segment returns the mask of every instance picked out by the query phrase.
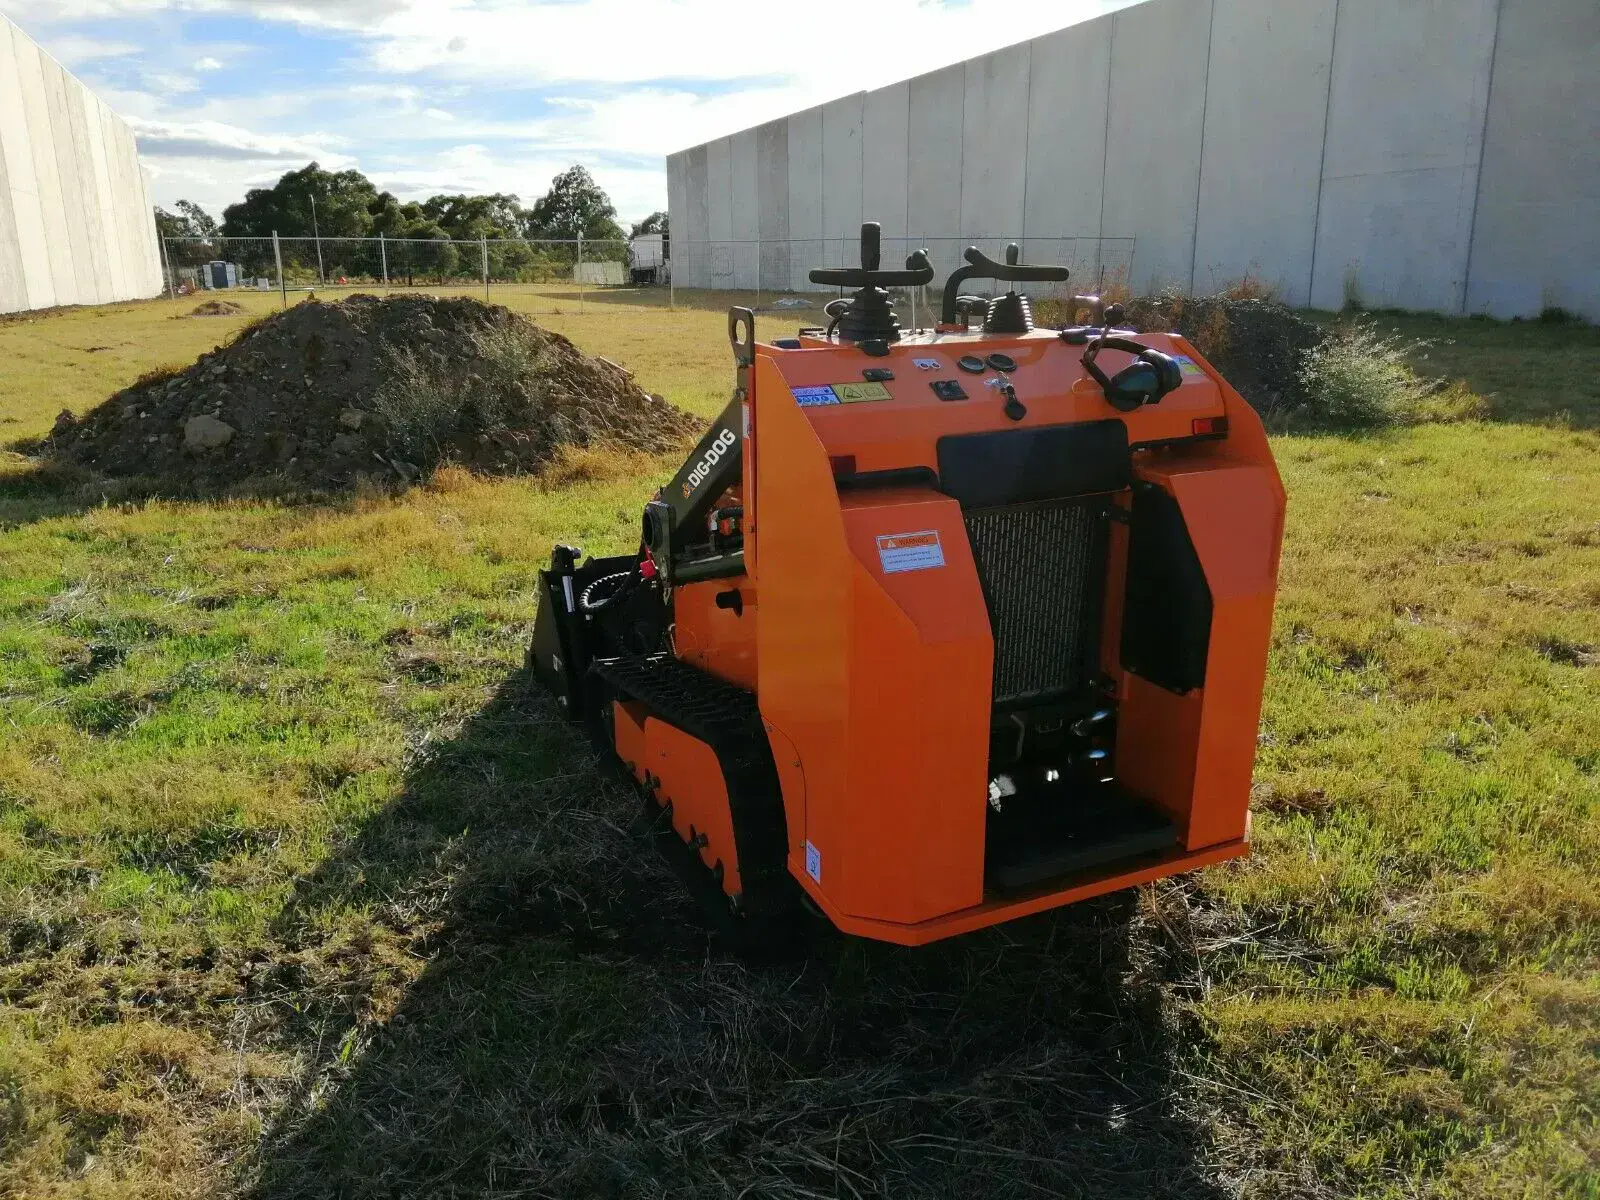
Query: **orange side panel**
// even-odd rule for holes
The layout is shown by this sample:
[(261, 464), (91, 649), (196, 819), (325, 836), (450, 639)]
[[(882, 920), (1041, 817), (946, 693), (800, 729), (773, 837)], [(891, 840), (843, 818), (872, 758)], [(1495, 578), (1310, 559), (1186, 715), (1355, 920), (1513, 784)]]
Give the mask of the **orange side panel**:
[(770, 358), (758, 351), (754, 374), (754, 424), (760, 430), (759, 467), (753, 498), (762, 546), (757, 584), (763, 609), (757, 628), (759, 701), (762, 715), (803, 763), (805, 793), (797, 798), (786, 787), (784, 798), (789, 840), (789, 870), (796, 878), (805, 874), (807, 811), (810, 796), (848, 796), (848, 760), (840, 750), (848, 741), (848, 609), (854, 564), (846, 543), (829, 460), (804, 411), (797, 406)]
[(646, 760), (645, 732), (646, 708), (641, 703), (629, 701), (613, 701), (613, 738), (617, 756), (635, 777), (643, 782)]
[(1123, 676), (1117, 747), (1118, 773), (1124, 784), (1177, 818), (1184, 831), (1184, 845), (1193, 850), (1244, 838), (1271, 630), (1286, 499), (1258, 415), (1218, 377), (1230, 422), (1229, 438), (1141, 459), (1135, 467), (1139, 477), (1159, 484), (1177, 500), (1212, 594), (1213, 612), (1205, 686), (1180, 697), (1132, 675)]
[[(674, 591), (674, 647), (678, 658), (722, 679), (749, 690), (757, 688), (756, 590), (745, 577), (679, 586)], [(743, 611), (717, 607), (717, 595), (737, 591), (740, 597)]]
[(644, 732), (646, 747), (643, 768), (660, 781), (655, 795), (658, 804), (672, 804), (672, 827), (685, 842), (698, 845), (701, 859), (708, 868), (714, 868), (719, 861), (724, 869), (723, 889), (730, 895), (737, 895), (741, 889), (730, 807), (724, 778), (715, 752), (706, 744), (671, 725), (652, 717), (645, 721)]
[[(843, 498), (846, 537), (857, 564), (853, 601), (849, 796), (814, 796), (809, 804), (807, 833), (826, 865), (843, 860), (831, 876), (824, 867), (823, 888), (848, 912), (904, 922), (921, 921), (979, 903), (982, 897), (993, 644), (988, 613), (958, 502), (925, 488), (851, 493)], [(936, 546), (942, 566), (894, 570), (905, 534)]]

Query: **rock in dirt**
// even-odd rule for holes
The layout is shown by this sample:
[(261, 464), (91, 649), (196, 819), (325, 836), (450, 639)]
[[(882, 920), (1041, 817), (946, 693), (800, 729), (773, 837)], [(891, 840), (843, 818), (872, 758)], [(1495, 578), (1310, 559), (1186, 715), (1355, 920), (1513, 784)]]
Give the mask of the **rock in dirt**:
[(564, 447), (595, 446), (656, 453), (678, 450), (699, 433), (703, 422), (642, 389), (625, 369), (582, 353), (571, 342), (502, 307), (464, 298), (356, 296), (337, 302), (307, 301), (248, 327), (234, 339), (181, 372), (148, 376), (34, 446), (58, 465), (129, 480), (128, 488), (153, 494), (196, 495), (257, 491), (315, 493), (349, 489), (364, 475), (404, 484), (449, 461), (497, 476), (536, 471)]
[(201, 414), (191, 418), (184, 424), (184, 442), (187, 449), (201, 451), (220, 448), (227, 445), (234, 437), (235, 431), (232, 426), (209, 415)]

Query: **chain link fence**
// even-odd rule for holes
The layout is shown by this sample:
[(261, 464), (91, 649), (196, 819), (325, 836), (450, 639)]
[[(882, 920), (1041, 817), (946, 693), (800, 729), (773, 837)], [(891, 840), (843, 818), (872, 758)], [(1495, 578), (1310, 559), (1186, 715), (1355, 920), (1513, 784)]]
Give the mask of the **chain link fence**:
[[(592, 304), (619, 303), (716, 309), (738, 304), (760, 310), (817, 309), (840, 290), (811, 284), (806, 276), (814, 268), (859, 266), (858, 238), (699, 241), (672, 239), (665, 264), (636, 260), (625, 240), (545, 239), (229, 238), (167, 238), (161, 241), (169, 296), (242, 289), (276, 293), (284, 304), (310, 293), (405, 292), (476, 295), (533, 314), (583, 312)], [(1034, 300), (1067, 300), (1074, 294), (1123, 294), (1133, 273), (1135, 239), (1090, 237), (892, 238), (882, 238), (883, 266), (897, 269), (914, 249), (928, 249), (936, 280), (927, 287), (896, 291), (895, 302), (904, 324), (929, 327), (936, 322), (943, 280), (962, 263), (965, 247), (975, 245), (995, 260), (1004, 261), (1007, 244), (1018, 242), (1024, 264), (1067, 266), (1071, 272), (1069, 283), (1028, 285)], [(1004, 287), (975, 278), (961, 289), (978, 295)]]

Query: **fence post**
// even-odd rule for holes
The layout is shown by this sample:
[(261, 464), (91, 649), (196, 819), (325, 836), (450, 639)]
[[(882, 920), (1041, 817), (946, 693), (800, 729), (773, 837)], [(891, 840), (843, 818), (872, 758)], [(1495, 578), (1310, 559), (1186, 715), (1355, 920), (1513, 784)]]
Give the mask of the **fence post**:
[(580, 291), (580, 314), (585, 310), (585, 287), (583, 277), (583, 236), (580, 229), (577, 236), (577, 266), (576, 273)]
[(160, 244), (163, 272), (166, 283), (166, 288), (169, 299), (175, 300), (175, 293), (174, 286), (166, 237), (160, 237)]
[(389, 278), (387, 265), (386, 244), (386, 239), (384, 234), (380, 233), (380, 252), (382, 267), (382, 273), (383, 285), (386, 291), (389, 289)]
[(483, 278), (486, 304), (490, 302), (490, 286), (489, 265), (486, 235), (480, 235), (480, 246)]
[(282, 306), (287, 308), (287, 293), (281, 253), (281, 246), (278, 232), (274, 230), (272, 236), (272, 240), (279, 283)]

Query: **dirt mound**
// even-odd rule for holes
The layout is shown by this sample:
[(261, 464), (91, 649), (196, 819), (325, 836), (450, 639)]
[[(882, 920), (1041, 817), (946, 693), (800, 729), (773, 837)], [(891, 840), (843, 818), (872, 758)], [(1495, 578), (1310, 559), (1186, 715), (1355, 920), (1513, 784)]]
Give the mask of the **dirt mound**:
[(190, 495), (257, 490), (338, 490), (365, 476), (408, 482), (449, 461), (492, 475), (534, 471), (564, 446), (605, 445), (654, 453), (676, 448), (699, 429), (699, 421), (657, 397), (645, 394), (624, 368), (584, 355), (571, 342), (505, 309), (469, 299), (356, 296), (338, 302), (307, 301), (245, 328), (235, 340), (181, 371), (148, 375), (78, 420), (64, 413), (40, 448), (59, 463), (115, 477), (136, 478), (153, 493)]
[(1317, 325), (1281, 303), (1260, 299), (1235, 299), (1224, 296), (1189, 297), (1168, 293), (1150, 297), (1139, 297), (1126, 302), (1128, 324), (1143, 332), (1176, 331), (1190, 341), (1224, 376), (1256, 410), (1265, 416), (1287, 413), (1305, 404), (1301, 371), (1306, 352), (1322, 344), (1327, 334)]
[(234, 302), (226, 300), (209, 300), (198, 305), (187, 315), (193, 317), (230, 316), (243, 314), (246, 310), (240, 305)]

